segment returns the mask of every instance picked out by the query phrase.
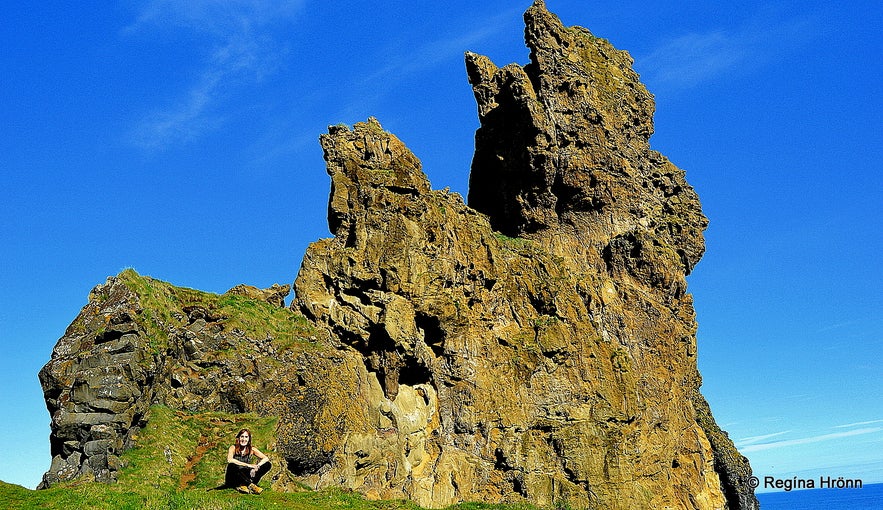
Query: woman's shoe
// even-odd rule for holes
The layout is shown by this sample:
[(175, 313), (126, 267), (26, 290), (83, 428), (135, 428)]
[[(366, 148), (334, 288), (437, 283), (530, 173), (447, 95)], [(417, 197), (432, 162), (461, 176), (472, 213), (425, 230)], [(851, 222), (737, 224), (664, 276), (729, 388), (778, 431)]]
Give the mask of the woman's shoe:
[(250, 494), (251, 492), (248, 486), (240, 486), (235, 488), (237, 489), (236, 490), (241, 493), (246, 494)]
[(252, 483), (248, 487), (248, 489), (250, 489), (252, 493), (256, 494), (260, 494), (264, 490), (258, 486), (257, 485)]

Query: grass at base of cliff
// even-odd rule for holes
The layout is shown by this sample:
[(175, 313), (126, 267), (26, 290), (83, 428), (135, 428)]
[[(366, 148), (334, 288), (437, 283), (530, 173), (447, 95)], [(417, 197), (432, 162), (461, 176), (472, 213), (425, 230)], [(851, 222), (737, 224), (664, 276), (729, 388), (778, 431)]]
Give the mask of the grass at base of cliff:
[(275, 461), (276, 467), (269, 475), (280, 472), (275, 452), (274, 438), (277, 419), (253, 414), (235, 414), (216, 412), (192, 413), (177, 411), (161, 406), (155, 406), (150, 409), (147, 426), (135, 436), (136, 447), (123, 453), (121, 457), (124, 467), (118, 475), (120, 485), (131, 488), (144, 487), (167, 492), (176, 489), (207, 489), (216, 487), (223, 483), (227, 449), (233, 442), (236, 434), (241, 428), (251, 429), (254, 446), (266, 453)]
[[(109, 485), (93, 482), (36, 491), (0, 481), (0, 507), (10, 510), (39, 508), (49, 510), (205, 510), (289, 509), (298, 510), (422, 510), (419, 506), (407, 501), (368, 501), (357, 493), (337, 489), (312, 492), (290, 493), (266, 491), (260, 495), (244, 495), (231, 490), (216, 491), (194, 490), (156, 490), (132, 489), (119, 484)], [(534, 505), (504, 505), (477, 503), (463, 503), (449, 507), (448, 510), (537, 510)]]
[[(354, 492), (338, 490), (298, 493), (265, 492), (260, 495), (245, 495), (230, 491), (210, 491), (190, 490), (134, 492), (117, 485), (108, 485), (92, 482), (70, 487), (35, 491), (0, 481), (0, 507), (10, 510), (39, 508), (49, 510), (238, 510), (265, 509), (320, 510), (334, 509), (347, 510), (422, 510), (418, 505), (405, 501), (369, 501)], [(463, 503), (449, 507), (448, 510), (535, 510), (539, 507), (529, 505), (502, 505), (478, 503)]]
[[(186, 413), (155, 405), (150, 411), (148, 424), (136, 437), (136, 447), (124, 453), (121, 458), (124, 465), (116, 485), (77, 480), (45, 490), (36, 491), (0, 482), (0, 508), (9, 509), (41, 508), (50, 510), (187, 509), (235, 510), (272, 508), (306, 510), (339, 509), (362, 510), (421, 510), (419, 506), (407, 501), (368, 501), (355, 492), (340, 490), (284, 492), (269, 489), (270, 484), (287, 478), (282, 459), (275, 453), (274, 434), (276, 419), (252, 414), (202, 413)], [(230, 489), (211, 490), (223, 483), (226, 451), (240, 428), (250, 428), (257, 447), (269, 455), (274, 466), (260, 483), (266, 490), (260, 495), (245, 495)], [(476, 503), (464, 503), (449, 508), (461, 510), (528, 510), (536, 508), (529, 505), (492, 505)]]
[[(354, 492), (340, 490), (294, 493), (264, 491), (261, 495), (244, 495), (233, 491), (177, 490), (132, 490), (119, 484), (109, 485), (91, 482), (68, 487), (61, 487), (35, 491), (0, 481), (0, 507), (10, 510), (39, 508), (49, 510), (200, 510), (240, 510), (263, 509), (324, 510), (330, 509), (351, 510), (422, 510), (419, 506), (407, 501), (369, 501)], [(538, 508), (530, 505), (501, 505), (477, 503), (464, 503), (447, 507), (451, 510), (534, 510)]]
[[(246, 495), (230, 490), (208, 491), (201, 489), (182, 490), (178, 489), (165, 490), (125, 487), (121, 484), (109, 485), (93, 482), (36, 491), (0, 482), (0, 506), (7, 509), (94, 510), (157, 510), (194, 509), (217, 510), (273, 509), (322, 510), (330, 508), (360, 510), (364, 509), (415, 510), (421, 508), (411, 503), (402, 501), (371, 502), (352, 492), (333, 490), (316, 492), (290, 493), (266, 491), (260, 495)], [(461, 505), (453, 508), (472, 509), (498, 507), (488, 506), (475, 507)]]

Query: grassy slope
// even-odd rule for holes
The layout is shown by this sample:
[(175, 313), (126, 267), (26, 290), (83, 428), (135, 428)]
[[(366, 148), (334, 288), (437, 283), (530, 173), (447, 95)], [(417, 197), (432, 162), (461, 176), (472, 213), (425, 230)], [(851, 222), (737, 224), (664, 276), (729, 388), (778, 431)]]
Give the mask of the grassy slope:
[(226, 331), (239, 331), (251, 338), (271, 337), (279, 350), (309, 348), (319, 331), (301, 314), (261, 301), (238, 295), (210, 293), (173, 285), (169, 283), (139, 274), (130, 268), (117, 275), (119, 279), (138, 295), (143, 308), (142, 323), (146, 328), (153, 346), (158, 349), (167, 347), (167, 326), (183, 327), (189, 322), (183, 310), (186, 306), (203, 308), (218, 318)]
[[(420, 510), (418, 506), (406, 501), (368, 501), (355, 493), (339, 490), (326, 491), (278, 492), (266, 490), (260, 496), (239, 494), (231, 490), (206, 490), (222, 484), (226, 452), (232, 438), (240, 428), (250, 428), (257, 439), (272, 437), (276, 419), (249, 414), (204, 413), (190, 414), (155, 406), (151, 411), (149, 423), (137, 438), (137, 447), (123, 454), (124, 468), (120, 474), (119, 483), (111, 485), (82, 481), (76, 481), (46, 490), (36, 491), (0, 482), (0, 508), (11, 509), (135, 509), (251, 509), (278, 508), (308, 510), (333, 509), (385, 509)], [(267, 487), (271, 478), (285, 476), (281, 460), (274, 455), (274, 444), (257, 441), (256, 445), (271, 456), (275, 466), (261, 484)], [(529, 510), (530, 506), (470, 504), (452, 506), (461, 510), (494, 509)]]

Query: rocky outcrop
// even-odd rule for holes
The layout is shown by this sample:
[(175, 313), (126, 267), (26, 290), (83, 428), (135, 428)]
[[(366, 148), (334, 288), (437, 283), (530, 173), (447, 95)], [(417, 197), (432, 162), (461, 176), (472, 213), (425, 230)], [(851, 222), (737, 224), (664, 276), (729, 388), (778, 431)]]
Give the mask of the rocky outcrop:
[(127, 271), (95, 290), (88, 305), (62, 338), (40, 376), (53, 422), (53, 465), (43, 485), (85, 474), (109, 481), (120, 466), (117, 453), (131, 444), (133, 434), (149, 420), (149, 404), (162, 404), (176, 409), (244, 411), (279, 417), (275, 443), (289, 477), (315, 488), (342, 486), (375, 498), (407, 498), (432, 508), (463, 501), (520, 502), (588, 508), (754, 508), (758, 505), (747, 482), (751, 468), (715, 423), (699, 391), (694, 310), (684, 280), (704, 252), (703, 230), (707, 222), (683, 172), (649, 147), (654, 101), (631, 68), (631, 57), (584, 29), (566, 27), (538, 1), (525, 14), (530, 64), (499, 68), (484, 56), (466, 54), (467, 73), (478, 103), (480, 121), (467, 206), (458, 194), (432, 189), (417, 157), (373, 118), (349, 128), (335, 125), (320, 139), (331, 180), (328, 220), (333, 237), (310, 244), (300, 268), (290, 309), (282, 308), (288, 289), (239, 287), (219, 296), (178, 288)]
[[(758, 505), (748, 484), (751, 468), (714, 421), (699, 388), (701, 380), (695, 367), (695, 324), (685, 279), (705, 251), (702, 233), (707, 225), (696, 194), (684, 179), (684, 173), (648, 145), (653, 131), (654, 100), (631, 67), (632, 58), (582, 27), (566, 27), (538, 0), (525, 14), (525, 38), (530, 51), (530, 63), (523, 67), (512, 64), (499, 69), (486, 57), (467, 53), (467, 72), (477, 100), (481, 125), (476, 135), (476, 150), (470, 177), (469, 205), (488, 215), (493, 227), (509, 235), (532, 239), (579, 267), (604, 268), (620, 287), (637, 291), (648, 303), (632, 299), (620, 315), (653, 320), (647, 304), (653, 301), (670, 311), (672, 329), (655, 337), (679, 341), (686, 350), (686, 359), (677, 352), (663, 356), (685, 372), (673, 380), (687, 388), (684, 395), (697, 411), (691, 413), (711, 442), (722, 488), (730, 508), (752, 508)], [(627, 345), (643, 342), (652, 329), (630, 324), (612, 334)], [(638, 359), (665, 353), (630, 349)]]
[[(649, 147), (655, 105), (652, 97), (631, 67), (632, 57), (580, 27), (565, 27), (539, 1), (525, 13), (525, 35), (531, 62), (523, 67), (512, 64), (499, 69), (488, 58), (470, 53), (466, 55), (467, 72), (477, 100), (481, 126), (476, 135), (476, 150), (470, 177), (469, 206), (489, 216), (493, 228), (507, 235), (541, 239), (554, 247), (562, 243), (564, 255), (594, 266), (615, 266), (643, 282), (654, 278), (655, 287), (684, 291), (663, 274), (682, 276), (689, 273), (704, 251), (703, 231), (707, 224), (696, 195), (684, 178), (684, 172)], [(629, 259), (641, 259), (641, 268), (629, 263)], [(584, 249), (574, 254), (574, 244)], [(642, 252), (633, 256), (631, 249)]]
[(44, 475), (41, 488), (85, 475), (104, 482), (114, 481), (123, 464), (119, 454), (132, 446), (140, 429), (148, 422), (150, 406), (157, 404), (188, 411), (214, 410), (235, 413), (258, 411), (278, 415), (283, 413), (279, 383), (295, 364), (305, 347), (314, 352), (311, 328), (299, 317), (282, 307), (282, 300), (290, 291), (290, 286), (277, 286), (264, 290), (240, 286), (221, 296), (175, 287), (127, 270), (92, 290), (88, 303), (55, 346), (50, 362), (38, 373), (51, 419), (50, 451), (53, 457), (49, 471)]
[[(480, 119), (467, 208), (456, 195), (430, 190), (415, 158), (373, 120), (350, 131), (335, 127), (322, 140), (332, 184), (328, 223), (336, 237), (310, 246), (299, 274), (293, 306), (333, 331), (336, 338), (362, 352), (390, 402), (396, 402), (400, 388), (426, 388), (439, 422), (418, 441), (434, 466), (450, 467), (459, 480), (450, 482), (442, 468), (427, 476), (423, 468), (396, 483), (372, 484), (357, 478), (350, 486), (437, 505), (465, 499), (514, 501), (522, 498), (544, 504), (565, 500), (578, 507), (629, 508), (674, 507), (749, 508), (754, 504), (744, 457), (715, 455), (732, 444), (706, 416), (695, 359), (695, 319), (685, 278), (704, 252), (702, 232), (707, 224), (697, 197), (680, 170), (651, 148), (653, 100), (632, 70), (630, 57), (582, 28), (567, 28), (538, 1), (524, 16), (531, 64), (498, 68), (485, 57), (467, 53), (467, 69), (478, 103)], [(360, 466), (356, 454), (338, 466), (358, 473), (392, 469), (390, 464)]]
[(259, 289), (251, 285), (240, 284), (228, 290), (226, 294), (243, 296), (254, 300), (265, 301), (270, 304), (280, 307), (285, 307), (285, 299), (290, 293), (291, 289), (291, 285), (283, 285), (275, 284), (267, 289)]
[(70, 326), (54, 348), (50, 362), (38, 374), (51, 420), (50, 450), (53, 458), (50, 469), (44, 476), (41, 487), (47, 487), (61, 480), (67, 480), (85, 474), (93, 475), (96, 481), (114, 481), (121, 466), (119, 453), (132, 446), (132, 437), (144, 423), (144, 416), (150, 401), (142, 393), (151, 391), (151, 380), (156, 370), (154, 360), (145, 356), (147, 339), (144, 331), (133, 317), (138, 314), (137, 298), (131, 289), (111, 278), (106, 284), (95, 288), (90, 295), (89, 303)]

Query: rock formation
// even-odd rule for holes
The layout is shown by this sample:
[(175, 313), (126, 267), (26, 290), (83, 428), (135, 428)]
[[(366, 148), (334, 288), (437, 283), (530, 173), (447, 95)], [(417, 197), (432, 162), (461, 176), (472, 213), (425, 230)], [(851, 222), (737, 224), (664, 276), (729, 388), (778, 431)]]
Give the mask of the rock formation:
[(289, 290), (237, 287), (221, 297), (178, 288), (127, 271), (95, 289), (87, 306), (59, 342), (40, 375), (52, 421), (52, 465), (43, 486), (84, 474), (109, 482), (120, 467), (118, 455), (149, 420), (149, 406), (157, 403), (178, 409), (247, 411), (280, 417), (275, 444), (290, 477), (316, 488), (343, 486), (376, 498), (407, 498), (432, 508), (462, 501), (568, 503), (574, 508), (756, 508), (747, 461), (715, 423), (698, 387), (694, 309), (684, 280), (704, 252), (705, 216), (682, 171), (649, 147), (654, 102), (631, 68), (631, 57), (580, 27), (566, 28), (539, 0), (525, 13), (529, 65), (498, 68), (485, 57), (467, 53), (466, 64), (480, 116), (467, 206), (459, 195), (432, 189), (416, 156), (372, 118), (351, 128), (336, 125), (320, 138), (331, 180), (328, 220), (333, 237), (310, 244), (300, 268), (290, 309), (279, 308)]
[[(287, 375), (291, 367), (280, 363), (277, 349), (288, 346), (284, 336), (307, 336), (308, 330), (286, 320), (292, 315), (281, 300), (290, 292), (290, 286), (275, 286), (265, 291), (240, 285), (221, 297), (179, 288), (138, 275), (129, 269), (92, 290), (89, 301), (56, 345), (50, 361), (39, 374), (51, 420), (50, 448), (53, 459), (40, 487), (88, 474), (98, 481), (114, 481), (122, 466), (119, 454), (132, 446), (137, 433), (147, 422), (150, 405), (159, 404), (188, 411), (211, 409), (236, 413), (254, 409), (244, 401), (257, 393), (266, 394), (279, 390), (273, 386), (282, 367)], [(265, 323), (269, 328), (253, 327), (236, 319)], [(290, 348), (282, 359), (294, 362)], [(273, 400), (261, 403), (270, 412)], [(239, 298), (243, 293), (260, 299)]]

